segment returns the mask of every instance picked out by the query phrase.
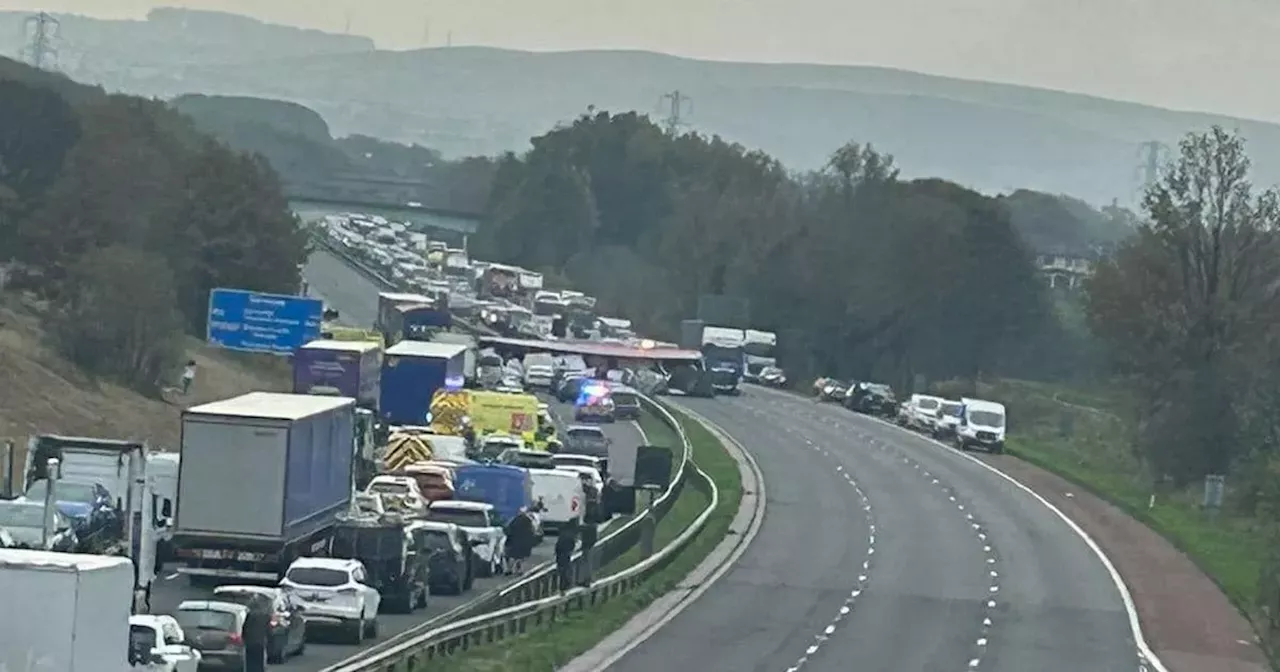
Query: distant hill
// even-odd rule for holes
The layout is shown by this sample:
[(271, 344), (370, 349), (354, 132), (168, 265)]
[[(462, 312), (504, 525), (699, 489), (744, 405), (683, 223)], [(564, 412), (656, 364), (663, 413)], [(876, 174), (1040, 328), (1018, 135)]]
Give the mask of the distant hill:
[[(328, 122), (334, 136), (361, 134), (434, 148), (449, 157), (522, 150), (530, 137), (583, 112), (588, 107), (658, 113), (661, 95), (677, 89), (693, 100), (684, 117), (688, 128), (764, 149), (796, 169), (819, 167), (833, 149), (851, 138), (894, 154), (907, 176), (940, 176), (989, 192), (1010, 193), (1019, 188), (1069, 194), (1095, 204), (1132, 201), (1141, 184), (1142, 144), (1154, 140), (1172, 147), (1184, 133), (1216, 123), (1240, 130), (1250, 141), (1258, 183), (1280, 183), (1280, 125), (1175, 111), (1049, 90), (933, 76), (887, 68), (709, 62), (638, 51), (521, 52), (472, 46), (399, 52), (376, 51), (366, 38), (303, 30), (220, 13), (167, 9), (154, 11), (146, 21), (112, 21), (63, 16), (61, 66), (77, 79), (132, 93), (169, 98), (188, 93), (275, 98), (297, 102), (318, 111)], [(0, 12), (0, 50), (17, 51), (22, 14)]]

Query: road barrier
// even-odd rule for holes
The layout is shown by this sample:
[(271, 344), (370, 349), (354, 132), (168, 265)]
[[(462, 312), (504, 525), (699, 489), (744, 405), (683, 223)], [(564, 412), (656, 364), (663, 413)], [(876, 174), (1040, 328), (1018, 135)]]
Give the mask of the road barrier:
[[(669, 563), (703, 527), (718, 504), (719, 493), (712, 479), (692, 462), (691, 445), (682, 425), (665, 407), (647, 396), (640, 396), (646, 410), (667, 424), (679, 438), (682, 452), (670, 485), (644, 509), (602, 538), (595, 547), (597, 567), (606, 567), (639, 544), (647, 516), (656, 523), (666, 516), (688, 483), (706, 494), (710, 504), (675, 540), (639, 563), (594, 582), (590, 587), (577, 587), (560, 594), (553, 561), (535, 567), (529, 575), (505, 587), (486, 594), (329, 667), (322, 672), (409, 672), (424, 661), (447, 656), (525, 632), (529, 627), (552, 621), (572, 611), (587, 609), (625, 593)], [(314, 238), (319, 246), (340, 259), (384, 289), (398, 289), (396, 284), (319, 235)], [(574, 562), (581, 559), (581, 551), (575, 553)]]

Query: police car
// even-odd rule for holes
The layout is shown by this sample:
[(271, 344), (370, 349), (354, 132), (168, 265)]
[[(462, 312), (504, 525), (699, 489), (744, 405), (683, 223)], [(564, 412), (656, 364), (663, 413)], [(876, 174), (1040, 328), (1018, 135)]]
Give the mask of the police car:
[(595, 420), (600, 422), (613, 423), (616, 418), (616, 407), (609, 388), (606, 384), (596, 381), (583, 384), (574, 408), (574, 415), (575, 421)]

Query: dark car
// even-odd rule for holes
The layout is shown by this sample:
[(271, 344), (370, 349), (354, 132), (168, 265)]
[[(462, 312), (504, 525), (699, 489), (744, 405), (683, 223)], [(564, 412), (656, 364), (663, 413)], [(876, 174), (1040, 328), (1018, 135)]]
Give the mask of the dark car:
[(567, 377), (555, 388), (556, 397), (558, 401), (565, 403), (574, 402), (580, 395), (582, 386), (589, 379), (584, 375), (577, 375), (579, 376)]
[(305, 651), (307, 633), (305, 620), (302, 614), (303, 608), (292, 599), (289, 594), (279, 588), (247, 585), (227, 585), (216, 588), (214, 592), (214, 599), (220, 602), (235, 603), (251, 608), (258, 599), (271, 607), (267, 653), (268, 662), (275, 664), (284, 662), (291, 655), (302, 655)]
[(844, 401), (844, 405), (850, 409), (861, 413), (891, 417), (897, 414), (898, 402), (892, 390), (888, 385), (875, 383), (858, 383), (850, 387)]
[(610, 395), (613, 400), (615, 408), (614, 414), (617, 419), (639, 420), (641, 412), (639, 393), (633, 388), (627, 385), (610, 385), (611, 391)]
[(242, 671), (246, 666), (246, 653), (242, 633), (248, 611), (247, 607), (236, 603), (208, 600), (189, 600), (181, 603), (173, 615), (185, 634), (186, 643), (202, 654), (201, 666), (219, 666)]
[(427, 605), (429, 574), (428, 559), (419, 553), (414, 539), (404, 522), (383, 517), (358, 517), (339, 521), (329, 542), (330, 557), (360, 560), (368, 572), (369, 584), (381, 594), (388, 611), (407, 613)]
[(472, 562), (473, 555), (469, 550), (469, 542), (464, 532), (455, 524), (431, 521), (420, 521), (409, 526), (419, 551), (427, 555), (430, 572), (429, 587), (431, 593), (458, 595), (471, 588), (474, 582), (475, 572)]

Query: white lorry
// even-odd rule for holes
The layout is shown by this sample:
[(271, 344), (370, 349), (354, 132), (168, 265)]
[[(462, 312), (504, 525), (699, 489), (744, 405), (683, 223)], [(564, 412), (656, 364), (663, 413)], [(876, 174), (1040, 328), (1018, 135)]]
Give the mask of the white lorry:
[(0, 670), (34, 670), (53, 672), (125, 672), (130, 670), (128, 643), (134, 572), (129, 559), (118, 557), (70, 554), (31, 550), (0, 549), (0, 594), (5, 596), (7, 618), (0, 630)]
[(322, 553), (339, 517), (350, 505), (353, 488), (355, 398), (256, 392), (195, 407), (183, 412), (178, 496), (173, 541), (181, 566), (176, 570), (198, 584), (202, 578), (274, 582), (281, 577), (295, 557)]

